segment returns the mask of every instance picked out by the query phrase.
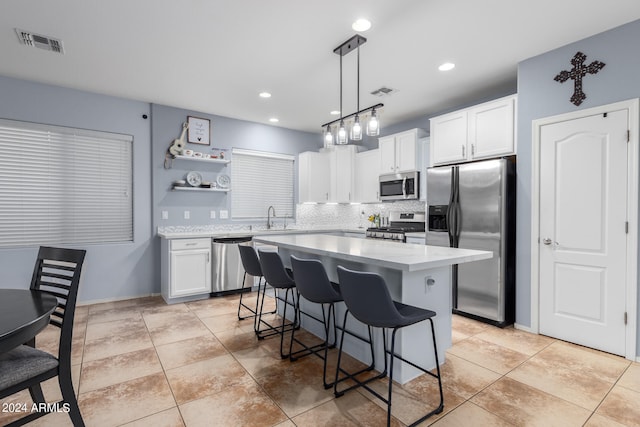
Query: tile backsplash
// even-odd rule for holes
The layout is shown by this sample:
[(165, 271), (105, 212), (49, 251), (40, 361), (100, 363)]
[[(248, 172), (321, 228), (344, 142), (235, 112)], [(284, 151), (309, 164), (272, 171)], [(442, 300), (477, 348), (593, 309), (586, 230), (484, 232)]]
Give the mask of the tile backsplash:
[(375, 214), (379, 214), (383, 217), (388, 217), (391, 212), (425, 212), (425, 201), (396, 201), (398, 202), (387, 203), (354, 205), (346, 204), (298, 204), (296, 210), (296, 227), (303, 228), (325, 227), (348, 228), (366, 228), (373, 225), (367, 220), (369, 215)]

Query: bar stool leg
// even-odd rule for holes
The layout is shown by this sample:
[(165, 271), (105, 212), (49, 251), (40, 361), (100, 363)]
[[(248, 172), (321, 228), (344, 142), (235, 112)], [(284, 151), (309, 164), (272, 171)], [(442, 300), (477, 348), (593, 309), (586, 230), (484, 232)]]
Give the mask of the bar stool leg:
[[(367, 325), (368, 327), (369, 341), (372, 358), (372, 362), (369, 366), (354, 373), (347, 372), (340, 367), (345, 333), (348, 333), (346, 328), (347, 318), (350, 310), (346, 309), (343, 322), (342, 333), (340, 343), (334, 385), (334, 395), (337, 397), (341, 397), (346, 392), (361, 386), (365, 386), (369, 391), (373, 391), (369, 388), (367, 388), (366, 384), (378, 379), (386, 377), (387, 373), (387, 361), (385, 355), (384, 366), (384, 371), (380, 374), (362, 381), (358, 380), (356, 376), (362, 373), (373, 370), (375, 367), (375, 353), (371, 326)], [(339, 392), (337, 388), (339, 382), (346, 380), (347, 379), (351, 379), (357, 383)], [(339, 378), (339, 372), (345, 373), (345, 377)], [(349, 333), (352, 335), (364, 341), (367, 341), (356, 335)], [(386, 342), (386, 340), (383, 328), (383, 341)]]

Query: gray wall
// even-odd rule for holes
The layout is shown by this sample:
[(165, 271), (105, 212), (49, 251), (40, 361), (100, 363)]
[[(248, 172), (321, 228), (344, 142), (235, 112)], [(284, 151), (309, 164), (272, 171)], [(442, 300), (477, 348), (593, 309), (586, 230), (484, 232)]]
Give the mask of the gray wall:
[[(524, 61), (518, 66), (518, 198), (517, 215), (518, 219), (517, 244), (517, 294), (516, 323), (531, 326), (530, 274), (531, 236), (532, 120), (629, 99), (640, 97), (640, 20), (628, 24)], [(568, 101), (574, 89), (572, 81), (561, 84), (552, 80), (560, 71), (571, 69), (570, 59), (579, 51), (587, 55), (587, 64), (597, 59), (607, 64), (598, 74), (586, 76), (583, 83), (583, 89), (588, 97), (578, 108)], [(638, 347), (637, 354), (640, 354), (640, 329), (638, 329)]]
[[(79, 297), (81, 302), (145, 295), (160, 291), (154, 280), (154, 272), (158, 269), (152, 248), (151, 206), (150, 139), (150, 121), (142, 119), (142, 114), (149, 114), (149, 104), (35, 83), (0, 76), (0, 117), (10, 119), (128, 134), (133, 136), (134, 181), (134, 242), (115, 244), (76, 246), (87, 250)], [(36, 246), (24, 248), (0, 250), (0, 282), (3, 287), (28, 288), (37, 252)]]
[[(183, 160), (174, 160), (171, 169), (164, 169), (165, 154), (172, 141), (180, 136), (183, 122), (187, 120), (187, 115), (209, 119), (211, 125), (210, 146), (186, 143), (186, 148), (210, 154), (226, 148), (226, 157), (232, 160), (231, 151), (233, 147), (296, 155), (304, 151), (316, 151), (323, 146), (322, 136), (319, 132), (314, 134), (212, 115), (171, 107), (153, 104), (151, 108), (152, 132), (153, 145), (152, 150), (152, 191), (153, 195), (152, 212), (154, 234), (158, 226), (192, 226), (246, 224), (252, 222), (232, 220), (231, 201), (234, 192), (222, 193), (216, 192), (208, 193), (171, 191), (172, 182), (179, 179), (185, 179), (188, 172), (194, 170), (200, 172), (205, 181), (214, 181), (220, 173), (231, 176), (233, 161), (227, 165)], [(154, 252), (156, 259), (160, 260), (160, 240), (155, 238)], [(220, 219), (219, 214), (220, 209), (228, 210), (229, 219)], [(168, 220), (161, 220), (161, 213), (164, 209), (169, 215)], [(160, 271), (158, 267), (155, 271), (156, 283), (160, 282)], [(184, 219), (184, 210), (190, 210), (190, 220)], [(210, 210), (216, 210), (216, 219), (210, 219)], [(297, 184), (297, 167), (295, 183)], [(297, 186), (295, 192), (297, 203)]]
[[(159, 226), (185, 226), (218, 225), (238, 223), (232, 220), (231, 203), (232, 193), (213, 193), (171, 191), (171, 182), (180, 179), (185, 179), (188, 171), (199, 171), (205, 181), (214, 181), (219, 174), (231, 175), (233, 162), (225, 166), (220, 164), (179, 160), (174, 160), (172, 168), (168, 170), (163, 167), (166, 151), (173, 140), (179, 137), (182, 127), (188, 116), (192, 116), (209, 119), (211, 124), (211, 141), (210, 146), (186, 143), (186, 148), (210, 154), (225, 148), (227, 157), (231, 159), (231, 148), (240, 148), (296, 155), (304, 151), (316, 151), (323, 146), (322, 136), (320, 132), (314, 134), (212, 115), (154, 104), (151, 108), (152, 134), (153, 146), (152, 150), (153, 200), (153, 218), (154, 230)], [(215, 219), (210, 219), (210, 210), (216, 210), (218, 215), (220, 209), (229, 210), (229, 219), (221, 220), (217, 214)], [(161, 213), (165, 209), (169, 215), (169, 220), (161, 220)], [(190, 220), (184, 220), (184, 210), (190, 210)], [(297, 198), (297, 188), (295, 192)]]

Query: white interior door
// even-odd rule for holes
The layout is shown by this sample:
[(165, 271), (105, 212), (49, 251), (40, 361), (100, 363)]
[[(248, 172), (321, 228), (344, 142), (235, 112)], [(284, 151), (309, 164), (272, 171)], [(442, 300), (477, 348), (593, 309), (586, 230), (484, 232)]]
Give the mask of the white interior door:
[(619, 355), (625, 355), (625, 341), (627, 205), (627, 168), (628, 110), (621, 110), (541, 126), (540, 137), (540, 177), (539, 302), (540, 333)]

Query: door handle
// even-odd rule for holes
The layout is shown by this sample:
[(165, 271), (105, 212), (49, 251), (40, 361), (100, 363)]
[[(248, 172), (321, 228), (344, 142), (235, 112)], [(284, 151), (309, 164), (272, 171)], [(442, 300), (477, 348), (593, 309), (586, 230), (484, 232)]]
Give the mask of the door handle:
[(548, 238), (544, 238), (542, 241), (544, 245), (551, 245), (552, 243), (552, 239)]

